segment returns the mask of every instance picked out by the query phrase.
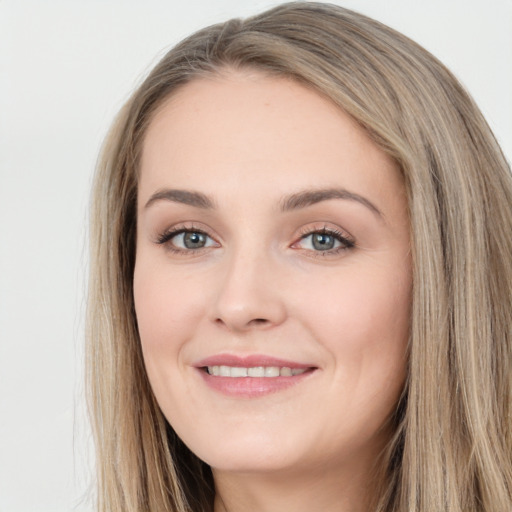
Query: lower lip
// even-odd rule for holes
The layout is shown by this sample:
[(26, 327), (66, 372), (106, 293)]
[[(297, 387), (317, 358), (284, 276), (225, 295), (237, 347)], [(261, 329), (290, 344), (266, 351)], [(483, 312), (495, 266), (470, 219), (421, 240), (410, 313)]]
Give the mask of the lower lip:
[(201, 376), (206, 384), (214, 390), (228, 396), (243, 398), (255, 398), (282, 391), (300, 383), (314, 372), (314, 368), (296, 376), (282, 377), (223, 377), (211, 375), (202, 369), (199, 369)]

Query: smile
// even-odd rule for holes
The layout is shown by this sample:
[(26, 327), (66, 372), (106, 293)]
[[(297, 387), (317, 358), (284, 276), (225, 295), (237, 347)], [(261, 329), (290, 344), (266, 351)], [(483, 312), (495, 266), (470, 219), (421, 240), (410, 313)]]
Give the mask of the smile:
[(256, 354), (248, 355), (240, 355), (225, 353), (221, 353), (198, 361), (193, 365), (206, 386), (217, 393), (234, 398), (257, 398), (283, 391), (310, 379), (312, 375), (317, 373), (318, 367), (309, 363), (277, 358), (269, 355)]
[(206, 369), (209, 375), (220, 377), (232, 377), (236, 378), (243, 377), (273, 378), (280, 377), (289, 377), (299, 375), (307, 371), (305, 368), (296, 368), (272, 366), (241, 367), (221, 365), (216, 365), (212, 366), (207, 366)]

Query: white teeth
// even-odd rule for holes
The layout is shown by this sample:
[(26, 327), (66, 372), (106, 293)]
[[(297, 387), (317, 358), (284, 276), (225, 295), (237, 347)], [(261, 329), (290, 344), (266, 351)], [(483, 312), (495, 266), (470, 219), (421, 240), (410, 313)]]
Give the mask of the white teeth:
[(251, 377), (264, 377), (265, 375), (265, 368), (263, 367), (250, 367), (252, 368), (248, 368), (247, 373), (248, 376)]
[(305, 368), (276, 367), (277, 366), (269, 367), (265, 367), (261, 366), (257, 367), (233, 367), (222, 365), (216, 366), (208, 366), (207, 369), (209, 374), (214, 376), (229, 377), (280, 377), (278, 376), (286, 377), (299, 375), (305, 372)]
[(280, 376), (280, 368), (278, 367), (266, 367), (265, 370), (265, 377), (276, 377)]
[(231, 367), (230, 370), (230, 376), (233, 377), (247, 377), (248, 375), (248, 369), (243, 367)]

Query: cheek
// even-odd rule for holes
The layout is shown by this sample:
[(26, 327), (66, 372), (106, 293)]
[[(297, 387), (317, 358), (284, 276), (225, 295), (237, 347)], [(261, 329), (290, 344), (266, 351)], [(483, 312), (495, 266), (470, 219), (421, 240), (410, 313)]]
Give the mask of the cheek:
[(175, 280), (173, 276), (161, 271), (156, 265), (146, 265), (142, 262), (135, 267), (134, 278), (134, 299), (136, 314), (141, 342), (145, 357), (158, 356), (173, 352), (192, 335), (193, 326), (197, 324), (197, 320), (202, 314), (202, 305), (193, 286), (187, 287), (183, 280)]
[(297, 307), (306, 306), (301, 312), (302, 316), (317, 320), (318, 327), (330, 332), (332, 339), (346, 339), (360, 345), (366, 336), (371, 336), (368, 340), (377, 343), (379, 339), (402, 338), (408, 331), (411, 301), (411, 296), (409, 280), (395, 274), (367, 270), (363, 273), (355, 269), (354, 273), (346, 272), (338, 278), (335, 276), (328, 280), (317, 282), (314, 287), (309, 287), (306, 296), (297, 301)]
[(301, 317), (309, 323), (309, 328), (327, 349), (335, 363), (333, 366), (338, 373), (338, 382), (344, 386), (356, 386), (370, 394), (372, 386), (378, 392), (380, 386), (400, 388), (405, 377), (407, 343), (409, 338), (409, 330), (411, 307), (411, 288), (409, 276), (404, 272), (383, 272), (380, 268), (368, 269), (364, 272), (344, 273), (343, 278), (327, 281), (321, 286), (316, 286), (310, 291), (307, 307), (302, 310)]
[(134, 300), (139, 333), (146, 372), (154, 394), (162, 410), (169, 421), (174, 418), (186, 419), (192, 412), (187, 409), (191, 401), (186, 398), (191, 396), (186, 379), (183, 378), (186, 367), (183, 361), (184, 348), (194, 333), (194, 328), (203, 314), (204, 309), (203, 304), (198, 298), (197, 287), (187, 285), (187, 280), (178, 280), (164, 266), (148, 265), (141, 259), (134, 272)]

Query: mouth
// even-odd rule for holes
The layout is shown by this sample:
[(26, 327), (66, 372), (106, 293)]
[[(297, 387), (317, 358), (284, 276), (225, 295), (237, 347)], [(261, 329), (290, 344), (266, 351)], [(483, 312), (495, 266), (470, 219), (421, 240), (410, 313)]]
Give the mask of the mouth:
[(221, 365), (205, 366), (203, 369), (210, 375), (220, 377), (243, 378), (247, 377), (252, 378), (265, 378), (290, 377), (300, 375), (308, 371), (308, 368), (292, 368), (285, 366), (281, 367), (277, 366), (259, 366), (245, 367)]
[(205, 359), (195, 366), (200, 372), (203, 381), (209, 388), (224, 395), (241, 398), (255, 398), (285, 390), (302, 382), (319, 369), (312, 365), (278, 359), (268, 356), (253, 355), (249, 356), (236, 356), (228, 354), (223, 354)]

